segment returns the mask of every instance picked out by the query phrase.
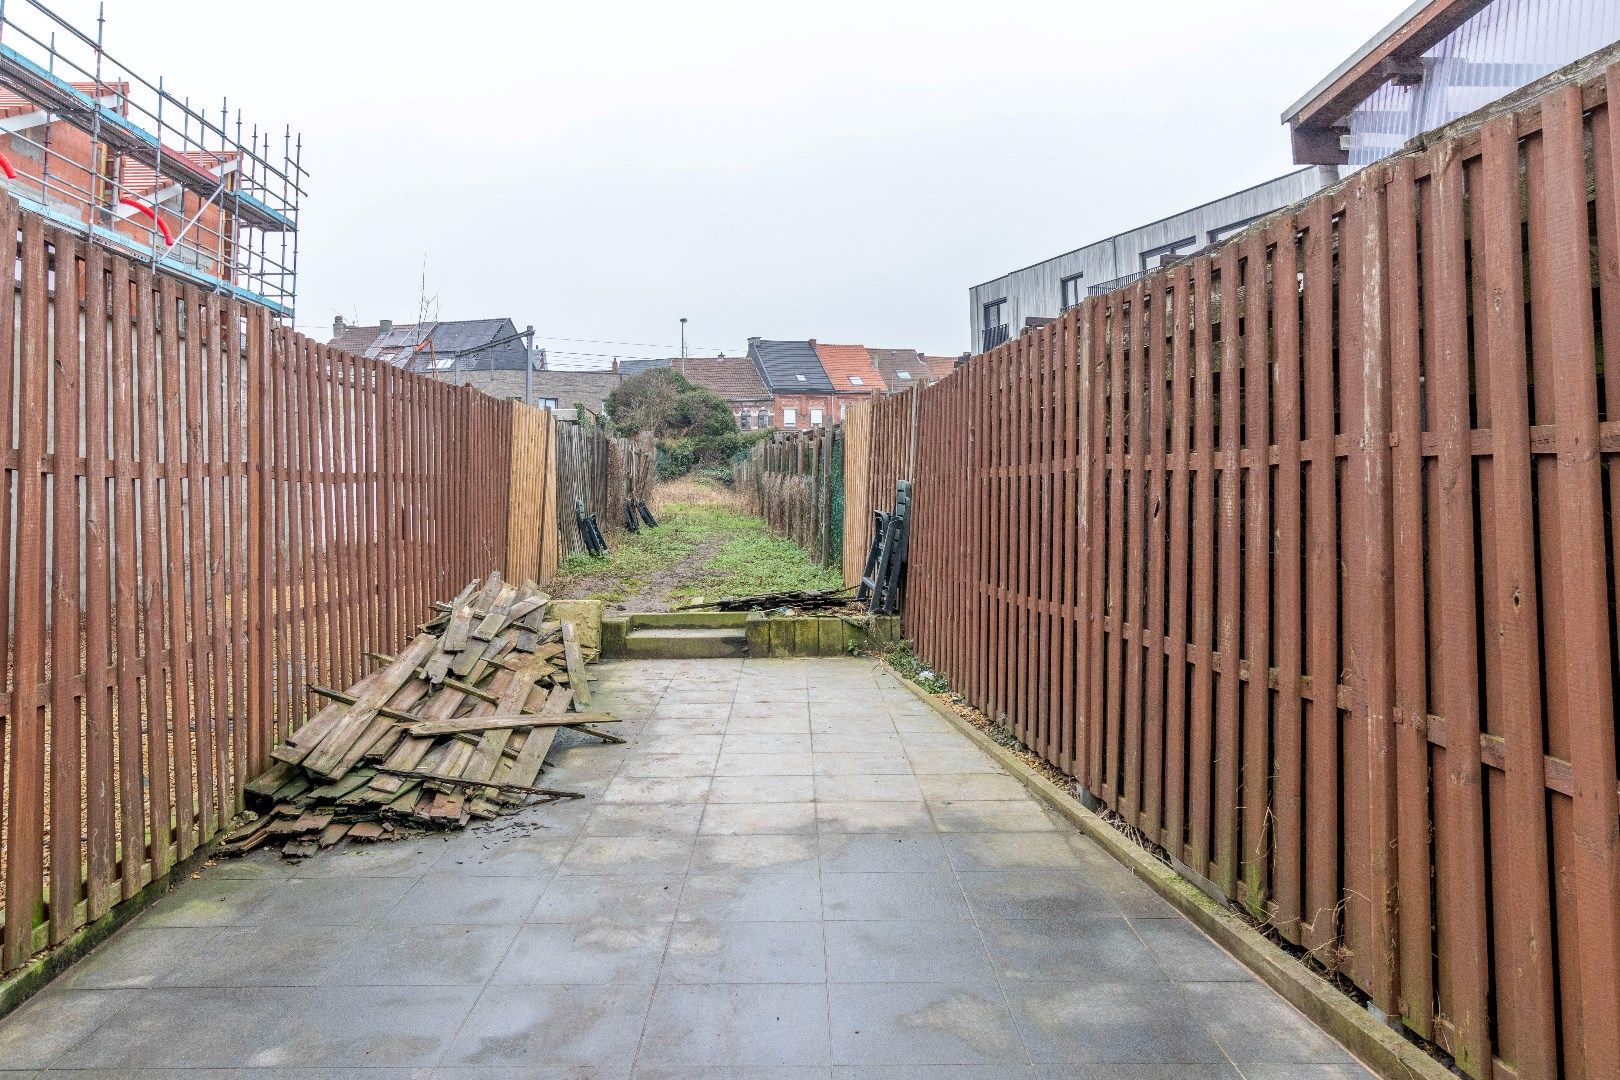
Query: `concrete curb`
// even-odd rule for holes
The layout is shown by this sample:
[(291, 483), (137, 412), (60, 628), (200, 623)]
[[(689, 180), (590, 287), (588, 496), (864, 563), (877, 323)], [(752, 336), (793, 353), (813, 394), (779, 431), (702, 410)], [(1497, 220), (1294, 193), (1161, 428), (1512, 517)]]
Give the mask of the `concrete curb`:
[(1455, 1080), (1457, 1074), (1413, 1044), (1222, 905), (1079, 803), (1076, 797), (1035, 770), (885, 661), (883, 666), (917, 697), (968, 737), (1043, 802), (1102, 846), (1108, 853), (1156, 891), (1201, 930), (1373, 1070), (1388, 1080)]

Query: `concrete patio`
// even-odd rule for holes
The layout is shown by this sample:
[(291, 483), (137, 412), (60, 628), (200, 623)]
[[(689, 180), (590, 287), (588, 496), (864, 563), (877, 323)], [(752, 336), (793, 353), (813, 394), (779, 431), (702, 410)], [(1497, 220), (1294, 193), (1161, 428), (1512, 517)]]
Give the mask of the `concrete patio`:
[(542, 782), (588, 795), (462, 833), (370, 847), (346, 846), (297, 865), (270, 854), (214, 865), (164, 899), (0, 1025), (0, 1077), (496, 1077), (586, 1080), (1048, 1080), (1052, 1078), (1334, 1080), (1370, 1076), (1349, 1055), (1025, 789), (873, 662), (831, 659), (603, 663), (596, 704), (623, 716), (627, 747), (584, 746), (569, 735)]

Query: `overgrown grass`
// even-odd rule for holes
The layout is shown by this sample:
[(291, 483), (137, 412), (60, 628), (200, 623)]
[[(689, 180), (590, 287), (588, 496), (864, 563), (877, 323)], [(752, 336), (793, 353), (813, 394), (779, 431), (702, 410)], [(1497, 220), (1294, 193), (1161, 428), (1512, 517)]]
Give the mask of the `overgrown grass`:
[(675, 590), (675, 595), (712, 597), (745, 596), (776, 592), (839, 589), (843, 584), (840, 570), (816, 566), (799, 547), (790, 541), (771, 535), (764, 521), (753, 516), (717, 511), (713, 515), (718, 531), (731, 534), (695, 576)]
[(949, 689), (949, 682), (945, 677), (936, 673), (917, 656), (910, 641), (902, 640), (883, 655), (885, 660), (904, 677), (931, 693), (946, 693)]
[(605, 559), (577, 553), (566, 558), (556, 578), (561, 585), (581, 584), (590, 597), (615, 603), (641, 593), (707, 546), (713, 551), (678, 581), (668, 583), (670, 596), (714, 598), (791, 590), (836, 589), (843, 583), (839, 571), (815, 566), (794, 543), (772, 536), (762, 519), (741, 513), (718, 500), (704, 503), (664, 502), (659, 508), (659, 527), (619, 539)]

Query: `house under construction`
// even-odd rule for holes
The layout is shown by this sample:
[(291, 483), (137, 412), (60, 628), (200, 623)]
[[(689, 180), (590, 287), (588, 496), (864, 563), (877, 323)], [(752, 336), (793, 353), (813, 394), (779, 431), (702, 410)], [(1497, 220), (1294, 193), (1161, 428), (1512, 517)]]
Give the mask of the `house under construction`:
[(136, 73), (112, 57), (104, 47), (104, 17), (91, 37), (36, 0), (0, 0), (0, 167), (8, 192), (25, 206), (59, 224), (213, 289), (265, 304), (282, 317), (292, 317), (296, 294), (298, 200), (302, 194), (301, 139), (286, 127), (278, 134), (249, 125), (224, 102), (207, 109)]

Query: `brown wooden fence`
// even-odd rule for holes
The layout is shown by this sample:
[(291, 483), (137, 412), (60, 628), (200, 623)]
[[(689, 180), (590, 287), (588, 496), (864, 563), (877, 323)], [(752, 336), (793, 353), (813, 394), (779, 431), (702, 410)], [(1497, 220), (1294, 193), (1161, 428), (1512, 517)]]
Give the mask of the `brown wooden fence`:
[[(917, 488), (907, 632), (929, 663), (1178, 862), (1481, 1077), (1612, 1077), (1620, 1060), (1620, 793), (1617, 789), (1614, 499), (1620, 476), (1620, 380), (1606, 380), (1601, 359), (1620, 338), (1620, 112), (1610, 107), (1620, 74), (1612, 70), (1386, 162), (1190, 261), (1082, 305), (920, 392), (915, 455)], [(905, 426), (874, 424), (872, 459), (909, 454)]]
[(625, 532), (625, 501), (633, 491), (637, 499), (649, 499), (656, 480), (656, 457), (651, 441), (611, 437), (595, 423), (557, 423), (554, 430), (557, 453), (557, 490), (556, 520), (563, 557), (587, 551), (578, 524), (576, 501), (582, 504), (586, 513), (594, 515), (606, 538)]
[(734, 483), (749, 511), (763, 518), (775, 534), (791, 539), (822, 566), (841, 566), (844, 558), (845, 494), (847, 490), (844, 471), (842, 427), (835, 424), (798, 431), (780, 431), (753, 447), (748, 456), (734, 466)]
[(546, 582), (555, 574), (561, 558), (557, 505), (558, 495), (556, 459), (555, 411), (514, 402), (509, 509), (507, 579), (513, 581), (533, 580), (537, 583)]
[(306, 684), (346, 685), (360, 677), (365, 650), (391, 651), (431, 609), (474, 576), (505, 565), (512, 412), (508, 404), (331, 349), (273, 325), (265, 310), (198, 290), (93, 246), (0, 198), (0, 235), (17, 238), (17, 287), (0, 291), (0, 355), (15, 358), (0, 378), (0, 435), (6, 487), (0, 510), (0, 582), (0, 651), (11, 669), (0, 741), (0, 880), (4, 928), (0, 975), (108, 913), (212, 837), (240, 806), (242, 785), (267, 761), (268, 749), (306, 717)]

